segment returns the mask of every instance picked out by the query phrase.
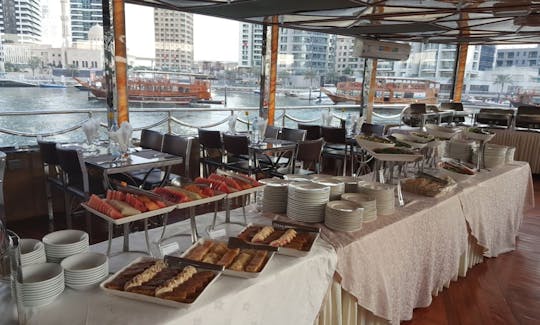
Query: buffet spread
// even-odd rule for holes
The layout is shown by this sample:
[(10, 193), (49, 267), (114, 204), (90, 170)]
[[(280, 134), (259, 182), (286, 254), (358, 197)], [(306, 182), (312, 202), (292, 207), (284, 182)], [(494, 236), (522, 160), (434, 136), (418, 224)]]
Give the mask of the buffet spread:
[[(49, 304), (62, 295), (64, 288), (64, 272), (49, 271), (54, 265), (69, 255), (74, 261), (65, 269), (72, 277), (71, 289), (90, 290), (98, 286), (110, 295), (154, 304), (180, 308), (201, 303), (201, 316), (208, 307), (212, 299), (229, 295), (221, 289), (226, 282), (232, 292), (237, 290), (227, 278), (255, 279), (242, 287), (265, 288), (277, 270), (298, 282), (308, 281), (318, 295), (310, 297), (318, 308), (335, 271), (343, 289), (355, 297), (358, 303), (393, 323), (408, 318), (413, 308), (426, 305), (434, 289), (456, 277), (456, 262), (465, 251), (468, 239), (467, 223), (471, 233), (488, 252), (491, 257), (512, 248), (521, 213), (511, 215), (513, 227), (501, 239), (501, 229), (507, 227), (508, 216), (503, 214), (490, 219), (473, 207), (476, 192), (470, 193), (472, 186), (496, 178), (509, 177), (520, 181), (512, 212), (523, 210), (531, 190), (530, 170), (497, 152), (486, 156), (487, 144), (493, 135), (489, 131), (473, 128), (465, 130), (447, 127), (431, 126), (425, 131), (391, 137), (357, 136), (357, 144), (377, 160), (374, 179), (323, 175), (289, 175), (282, 179), (257, 180), (238, 173), (221, 172), (177, 186), (162, 186), (149, 191), (126, 187), (108, 191), (105, 197), (92, 196), (82, 207), (111, 224), (120, 225), (169, 213), (175, 210), (262, 192), (256, 211), (248, 214), (257, 220), (219, 239), (200, 238), (186, 249), (158, 257), (142, 257), (132, 260), (110, 277), (102, 273), (109, 268), (106, 254), (88, 256), (87, 235), (72, 232), (48, 234), (42, 242), (27, 240), (27, 247), (21, 256), (30, 264), (22, 267), (37, 274), (34, 280), (25, 279), (19, 285), (23, 292), (19, 297), (23, 305), (35, 307)], [(404, 275), (423, 277), (404, 256), (418, 259), (419, 263), (437, 263), (427, 269), (439, 269), (427, 275), (430, 285), (416, 284)], [(455, 156), (448, 150), (453, 141), (464, 143)], [(393, 262), (394, 268), (388, 270), (378, 258)], [(386, 290), (399, 290), (407, 295), (390, 296)], [(377, 277), (383, 277), (387, 287), (382, 289)], [(291, 273), (303, 269), (307, 277)], [(38, 285), (37, 290), (25, 286), (33, 282)], [(145, 229), (144, 236), (148, 245), (149, 232)], [(518, 169), (519, 176), (508, 176)], [(316, 311), (306, 323), (313, 322)], [(494, 239), (504, 242), (494, 246)], [(420, 292), (412, 292), (413, 288), (421, 288)], [(311, 276), (317, 278), (317, 285), (312, 281)], [(472, 159), (476, 154), (476, 168)], [(115, 240), (110, 237), (108, 247)], [(491, 228), (484, 225), (495, 222)], [(329, 242), (333, 249), (324, 245)]]

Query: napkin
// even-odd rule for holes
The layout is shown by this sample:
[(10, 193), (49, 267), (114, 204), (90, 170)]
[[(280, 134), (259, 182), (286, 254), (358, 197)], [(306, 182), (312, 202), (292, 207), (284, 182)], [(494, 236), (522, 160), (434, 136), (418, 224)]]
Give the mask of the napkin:
[(131, 142), (132, 137), (133, 129), (130, 123), (128, 122), (123, 122), (120, 127), (118, 131), (119, 132), (118, 141), (121, 152), (125, 153), (128, 149)]
[(333, 117), (331, 113), (332, 112), (327, 111), (323, 111), (321, 114), (322, 124), (325, 126), (329, 126), (331, 123)]
[(83, 123), (82, 128), (83, 132), (84, 132), (87, 139), (88, 144), (90, 144), (98, 137), (98, 133), (100, 124), (99, 119), (95, 118), (92, 118)]
[(257, 120), (257, 129), (259, 133), (259, 139), (264, 139), (265, 132), (267, 124), (267, 120), (265, 119), (259, 119), (261, 120)]
[(229, 133), (234, 134), (236, 133), (235, 127), (237, 119), (237, 115), (235, 114), (234, 114), (229, 117), (228, 122)]

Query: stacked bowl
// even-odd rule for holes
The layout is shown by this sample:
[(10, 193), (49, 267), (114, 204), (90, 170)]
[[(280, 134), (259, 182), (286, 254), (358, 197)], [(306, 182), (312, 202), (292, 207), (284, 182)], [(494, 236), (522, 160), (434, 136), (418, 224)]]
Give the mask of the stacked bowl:
[(312, 223), (321, 222), (324, 220), (326, 203), (329, 201), (330, 195), (330, 187), (310, 182), (297, 182), (289, 185), (288, 191), (287, 210), (287, 215), (293, 219), (302, 222)]
[(350, 201), (357, 204), (364, 209), (363, 214), (363, 222), (370, 222), (376, 220), (377, 216), (376, 200), (372, 197), (366, 194), (362, 193), (344, 193), (341, 197), (342, 200)]
[(65, 258), (69, 256), (88, 251), (89, 243), (89, 235), (84, 231), (68, 229), (70, 230), (63, 230), (50, 233), (43, 237), (43, 242), (45, 246), (46, 257), (48, 262), (59, 263)]
[(498, 145), (494, 144), (486, 144), (485, 146), (483, 160), (484, 158), (484, 164), (485, 168), (496, 168), (505, 164), (506, 162), (506, 156), (508, 148), (507, 146)]
[(377, 183), (373, 183), (362, 181), (358, 182), (358, 192), (366, 194), (371, 197), (374, 197), (376, 201), (376, 208), (379, 215), (389, 215), (395, 213), (395, 185), (390, 185)]
[(21, 252), (21, 265), (23, 266), (32, 264), (36, 264), (45, 263), (46, 261), (45, 249), (44, 245), (41, 241), (34, 239), (21, 239), (20, 254)]
[(330, 187), (330, 200), (339, 200), (341, 196), (345, 191), (345, 183), (341, 181), (333, 179), (334, 178), (323, 178), (321, 179), (317, 179), (313, 180), (314, 183)]
[(354, 231), (361, 229), (363, 220), (363, 213), (364, 209), (358, 205), (350, 201), (342, 200), (337, 200), (335, 201), (331, 201), (327, 203), (325, 211), (325, 217), (324, 222), (327, 227), (334, 230), (347, 232)]
[(65, 283), (67, 286), (76, 290), (84, 290), (92, 288), (96, 286), (108, 277), (109, 273), (108, 260), (106, 255), (98, 253), (88, 252), (70, 256), (61, 261), (61, 265), (64, 270), (65, 276)]
[(287, 204), (288, 186), (290, 182), (286, 180), (274, 178), (260, 180), (259, 182), (266, 185), (263, 192), (262, 207), (263, 212), (277, 213), (286, 213), (287, 208)]
[(36, 307), (48, 304), (58, 297), (65, 289), (63, 268), (59, 265), (54, 263), (43, 263), (41, 264), (35, 264), (27, 265), (22, 267), (22, 283), (18, 281), (16, 282), (18, 298), (25, 307)]
[(472, 153), (477, 146), (474, 141), (468, 140), (453, 140), (448, 142), (447, 150), (446, 155), (447, 157), (457, 159), (458, 161), (462, 161), (466, 162), (471, 161)]

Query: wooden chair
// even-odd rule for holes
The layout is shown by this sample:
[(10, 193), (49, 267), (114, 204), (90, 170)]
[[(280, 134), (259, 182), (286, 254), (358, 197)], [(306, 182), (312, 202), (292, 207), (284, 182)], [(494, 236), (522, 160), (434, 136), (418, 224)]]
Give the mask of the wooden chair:
[(317, 125), (300, 124), (299, 122), (298, 127), (298, 129), (306, 130), (306, 134), (305, 139), (308, 140), (314, 140), (318, 139), (322, 137), (321, 128), (321, 126)]
[(63, 173), (59, 161), (56, 146), (56, 142), (37, 140), (43, 164), (43, 169), (45, 177), (45, 189), (46, 193), (49, 223), (49, 229), (52, 231), (54, 227), (54, 213), (53, 204), (52, 187), (62, 191), (64, 190)]
[(203, 173), (206, 178), (211, 172), (211, 168), (214, 169), (219, 168), (224, 166), (223, 158), (224, 156), (224, 152), (221, 135), (221, 131), (198, 129), (198, 138), (201, 149), (200, 160), (203, 165)]

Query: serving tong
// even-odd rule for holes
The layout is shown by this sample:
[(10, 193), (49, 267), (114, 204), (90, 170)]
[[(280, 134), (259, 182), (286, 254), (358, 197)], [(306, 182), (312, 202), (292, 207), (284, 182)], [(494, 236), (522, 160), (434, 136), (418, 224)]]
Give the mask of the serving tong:
[(204, 269), (212, 270), (220, 272), (224, 271), (225, 267), (223, 266), (197, 261), (192, 260), (180, 257), (169, 255), (165, 255), (164, 260), (168, 267), (174, 268), (178, 268), (182, 269), (188, 266), (193, 266)]

